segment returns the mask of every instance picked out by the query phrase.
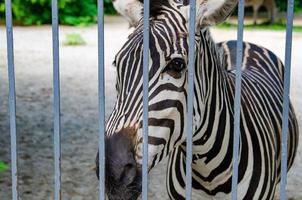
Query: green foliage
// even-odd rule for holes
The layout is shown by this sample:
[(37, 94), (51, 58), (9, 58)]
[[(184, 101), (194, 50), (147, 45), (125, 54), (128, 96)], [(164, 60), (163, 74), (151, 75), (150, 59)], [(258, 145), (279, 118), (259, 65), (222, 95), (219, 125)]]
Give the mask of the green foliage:
[(64, 45), (72, 45), (70, 46), (79, 45), (85, 45), (86, 43), (85, 41), (81, 35), (77, 33), (70, 33), (65, 35), (66, 39), (65, 37)]
[[(61, 24), (70, 25), (84, 25), (96, 23), (97, 19), (97, 0), (58, 0), (59, 14), (59, 20)], [(13, 17), (17, 24), (26, 25), (30, 25), (51, 24), (51, 0), (12, 0)], [(104, 2), (106, 14), (114, 14), (115, 12), (111, 0), (105, 0)], [(5, 9), (4, 0), (0, 0), (0, 18), (4, 18), (5, 13)]]
[(1, 161), (0, 162), (0, 172), (4, 172), (4, 171), (8, 170), (9, 167), (8, 166), (5, 162)]
[[(277, 6), (278, 7), (280, 11), (286, 11), (287, 9), (287, 0), (276, 0)], [(302, 0), (295, 0), (295, 11), (301, 11), (302, 5)]]
[[(70, 25), (86, 25), (96, 23), (97, 19), (97, 0), (59, 0), (59, 20), (61, 24)], [(13, 14), (14, 19), (17, 24), (24, 25), (30, 25), (51, 24), (51, 0), (12, 0)], [(112, 0), (104, 0), (105, 12), (107, 14), (116, 14), (112, 4)], [(280, 11), (286, 11), (287, 5), (287, 0), (276, 0), (278, 7)], [(0, 21), (4, 19), (5, 15), (5, 5), (4, 0), (0, 0)], [(302, 0), (295, 0), (295, 12), (302, 12)]]
[(104, 10), (106, 14), (116, 14), (116, 10), (114, 8), (112, 4), (112, 0), (104, 0)]

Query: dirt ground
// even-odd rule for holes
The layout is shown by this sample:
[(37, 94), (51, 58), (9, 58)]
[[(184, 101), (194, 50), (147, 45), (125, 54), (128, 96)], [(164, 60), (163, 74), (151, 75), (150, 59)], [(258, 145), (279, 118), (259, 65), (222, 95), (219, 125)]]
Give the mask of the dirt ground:
[[(97, 200), (98, 186), (94, 169), (94, 161), (98, 143), (97, 104), (97, 26), (83, 28), (61, 27), (60, 31), (61, 45), (60, 51), (61, 61), (62, 147), (62, 200)], [(14, 28), (15, 44), (15, 61), (17, 100), (17, 116), (19, 147), (19, 185), (20, 195), (23, 200), (44, 200), (53, 199), (53, 152), (52, 129), (52, 66), (51, 29), (48, 25), (40, 27), (18, 27)], [(107, 117), (112, 109), (115, 97), (115, 69), (111, 66), (114, 56), (125, 41), (131, 30), (122, 18), (106, 18), (105, 34), (106, 48), (106, 107)], [(5, 28), (0, 26), (0, 159), (10, 163), (10, 143), (8, 117), (8, 88), (6, 58), (6, 41)], [(295, 33), (293, 43), (293, 58), (291, 96), (301, 125), (302, 123), (302, 92), (301, 88), (302, 68), (302, 33)], [(255, 31), (247, 31), (245, 35), (245, 40), (264, 46), (274, 51), (280, 58), (284, 58), (285, 32)], [(300, 145), (298, 154), (295, 163), (288, 176), (288, 184), (287, 188), (289, 199), (302, 200), (302, 145)], [(150, 173), (150, 199), (167, 199), (165, 188), (165, 162)], [(0, 200), (11, 200), (10, 172), (0, 173)], [(67, 33), (80, 33), (88, 45), (74, 47), (64, 46), (63, 41)], [(236, 39), (236, 30), (214, 29), (213, 34), (217, 41)], [(302, 136), (299, 143), (302, 144)]]

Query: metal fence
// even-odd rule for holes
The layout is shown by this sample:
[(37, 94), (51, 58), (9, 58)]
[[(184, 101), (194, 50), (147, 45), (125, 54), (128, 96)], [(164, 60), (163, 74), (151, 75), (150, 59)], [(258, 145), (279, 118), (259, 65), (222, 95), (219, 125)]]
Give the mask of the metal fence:
[[(54, 179), (54, 199), (57, 200), (61, 199), (61, 144), (60, 140), (61, 136), (60, 127), (60, 90), (59, 55), (59, 36), (58, 9), (57, 0), (52, 0), (52, 24), (53, 46), (53, 90), (54, 102), (53, 106), (54, 130)], [(8, 75), (9, 77), (9, 101), (10, 123), (11, 149), (12, 199), (15, 200), (19, 199), (18, 190), (18, 158), (17, 153), (18, 147), (17, 140), (16, 117), (16, 107), (15, 84), (13, 38), (12, 11), (12, 7), (11, 0), (5, 0), (6, 16), (7, 44)], [(105, 144), (104, 140), (105, 136), (105, 116), (104, 73), (104, 4), (103, 0), (98, 0), (98, 50), (99, 80), (99, 164), (100, 168), (99, 195), (100, 200), (105, 200), (105, 186), (104, 182), (105, 178)], [(281, 173), (280, 196), (280, 200), (286, 200), (287, 166), (287, 140), (288, 130), (290, 77), (291, 61), (292, 34), (294, 11), (294, 0), (288, 0), (285, 61), (284, 96), (282, 134), (282, 158)], [(238, 19), (238, 31), (236, 69), (236, 86), (235, 105), (233, 159), (232, 194), (232, 200), (237, 200), (238, 167), (238, 157), (240, 130), (241, 78), (241, 73), (243, 41), (244, 0), (239, 0)], [(148, 130), (148, 81), (149, 53), (149, 18), (150, 0), (144, 0), (144, 46), (143, 95), (143, 159), (142, 200), (148, 199)], [(188, 84), (189, 88), (188, 95), (188, 116), (193, 116), (193, 103), (194, 87), (193, 82), (194, 72), (195, 34), (196, 0), (190, 0), (189, 50), (189, 55)], [(192, 188), (191, 166), (192, 160), (192, 126), (193, 122), (192, 117), (188, 117), (187, 138), (186, 179), (186, 199), (190, 200)]]

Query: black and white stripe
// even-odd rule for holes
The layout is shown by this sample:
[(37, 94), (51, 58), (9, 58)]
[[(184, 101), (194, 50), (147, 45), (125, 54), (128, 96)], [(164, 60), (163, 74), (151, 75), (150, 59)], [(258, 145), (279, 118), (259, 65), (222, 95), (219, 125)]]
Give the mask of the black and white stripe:
[[(187, 63), (188, 53), (188, 20), (185, 13), (187, 5), (171, 1), (155, 1), (150, 22), (149, 111), (149, 166), (150, 170), (165, 157), (169, 156), (169, 161), (167, 169), (167, 189), (171, 199), (185, 199), (185, 151), (187, 107), (187, 67), (181, 68)], [(232, 41), (216, 44), (213, 40), (207, 27), (202, 26), (196, 35), (196, 57), (194, 85), (194, 105), (193, 162), (192, 167), (193, 189), (201, 198), (218, 199), (230, 199), (231, 193), (234, 114), (235, 70), (236, 48), (236, 42)], [(280, 180), (282, 107), (284, 66), (280, 60), (270, 51), (262, 47), (249, 43), (244, 43), (244, 53), (242, 70), (241, 125), (241, 131), (239, 157), (238, 199), (273, 199), (277, 184)], [(135, 146), (135, 156), (137, 163), (142, 164), (142, 120), (143, 28), (142, 21), (141, 21), (117, 55), (115, 61), (117, 69), (117, 84), (118, 98), (114, 109), (107, 123), (107, 137), (124, 132), (131, 133)], [(288, 169), (292, 165), (296, 153), (298, 142), (298, 126), (294, 111), (291, 106), (290, 111), (288, 144)]]

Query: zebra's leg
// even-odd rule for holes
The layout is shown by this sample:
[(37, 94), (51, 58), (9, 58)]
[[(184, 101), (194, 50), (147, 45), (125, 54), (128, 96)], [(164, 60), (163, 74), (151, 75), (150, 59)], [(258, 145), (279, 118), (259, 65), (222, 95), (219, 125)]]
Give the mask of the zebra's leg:
[(166, 179), (167, 177), (166, 183), (168, 195), (169, 195), (170, 199), (177, 200), (185, 200), (185, 161), (186, 157), (185, 154), (184, 147), (180, 146), (173, 150), (170, 155), (167, 167), (167, 174)]
[(269, 14), (269, 19), (270, 21), (268, 22), (273, 23), (275, 22), (276, 19), (277, 21), (278, 10), (276, 5), (275, 0), (266, 0), (264, 3), (265, 6)]
[(260, 7), (259, 5), (255, 4), (253, 7), (253, 24), (256, 25), (257, 24), (258, 12), (258, 11)]

